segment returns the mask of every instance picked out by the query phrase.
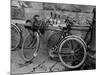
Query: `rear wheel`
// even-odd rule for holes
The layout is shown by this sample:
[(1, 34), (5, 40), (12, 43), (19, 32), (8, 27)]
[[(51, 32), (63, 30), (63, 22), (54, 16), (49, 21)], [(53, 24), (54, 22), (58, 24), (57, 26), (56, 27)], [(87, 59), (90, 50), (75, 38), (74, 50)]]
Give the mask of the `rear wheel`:
[(60, 32), (52, 32), (52, 35), (49, 37), (48, 42), (48, 47), (51, 48), (55, 47), (55, 46), (58, 42), (62, 33)]
[(31, 36), (29, 33), (28, 35), (25, 39), (22, 46), (22, 54), (23, 58), (25, 61), (29, 61), (33, 59), (33, 58), (37, 56), (37, 53), (39, 49), (40, 43), (39, 38), (39, 34), (36, 32), (34, 32), (34, 36)]
[(61, 41), (59, 49), (59, 54), (58, 52), (60, 60), (63, 64), (64, 65), (69, 68), (73, 68), (72, 69), (80, 67), (84, 62), (86, 58), (86, 47), (87, 49), (85, 42), (80, 38), (76, 36), (68, 36), (68, 37)]

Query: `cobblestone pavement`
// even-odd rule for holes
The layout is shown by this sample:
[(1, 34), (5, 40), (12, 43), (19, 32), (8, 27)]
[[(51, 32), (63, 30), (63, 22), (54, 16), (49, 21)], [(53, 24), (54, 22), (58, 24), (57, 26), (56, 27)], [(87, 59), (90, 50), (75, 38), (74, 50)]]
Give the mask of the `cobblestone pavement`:
[[(25, 73), (30, 73), (45, 72), (51, 72), (64, 71), (66, 68), (62, 65), (60, 61), (56, 61), (56, 60), (50, 58), (48, 52), (46, 41), (46, 39), (44, 40), (45, 39), (41, 39), (40, 43), (41, 41), (40, 49), (36, 58), (33, 59), (31, 64), (25, 64), (25, 62), (22, 58), (21, 54), (21, 50), (12, 51), (11, 54), (11, 70), (12, 74)], [(57, 60), (59, 59), (57, 58), (56, 58)]]

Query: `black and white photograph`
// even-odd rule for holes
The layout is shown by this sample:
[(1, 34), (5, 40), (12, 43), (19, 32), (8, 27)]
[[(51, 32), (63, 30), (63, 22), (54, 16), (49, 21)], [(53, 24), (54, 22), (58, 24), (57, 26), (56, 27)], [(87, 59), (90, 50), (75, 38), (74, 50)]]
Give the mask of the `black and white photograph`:
[(95, 70), (96, 68), (96, 5), (87, 5), (63, 3), (44, 2), (34, 1), (15, 0), (11, 0), (10, 9), (11, 7), (10, 21), (11, 21), (10, 25), (11, 31), (11, 40), (10, 38), (11, 44), (11, 52), (10, 50), (11, 55), (10, 59), (11, 69), (11, 73), (12, 75), (19, 74), (29, 74), (42, 73), (57, 72), (74, 71), (91, 70)]

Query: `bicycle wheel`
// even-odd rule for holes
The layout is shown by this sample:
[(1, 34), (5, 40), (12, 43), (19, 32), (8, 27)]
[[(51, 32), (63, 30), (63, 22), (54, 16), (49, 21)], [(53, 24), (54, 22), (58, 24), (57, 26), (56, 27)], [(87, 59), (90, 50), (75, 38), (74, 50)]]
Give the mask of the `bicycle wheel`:
[(15, 25), (12, 24), (11, 27), (11, 49), (12, 51), (16, 49), (18, 46), (20, 42), (21, 36), (19, 28)]
[(22, 48), (22, 56), (25, 61), (29, 61), (33, 59), (33, 58), (37, 56), (37, 53), (39, 49), (40, 43), (39, 39), (39, 35), (36, 31), (34, 34), (34, 36), (32, 36), (29, 34), (28, 34), (23, 43)]
[(51, 48), (55, 47), (55, 46), (58, 42), (62, 33), (60, 32), (52, 32), (52, 35), (49, 37), (48, 42), (48, 47)]
[(80, 67), (84, 62), (86, 58), (86, 51), (87, 47), (84, 41), (80, 38), (76, 36), (69, 36), (67, 37), (63, 40), (61, 42), (59, 48), (59, 53), (58, 53), (60, 60), (64, 66), (65, 65), (67, 67), (72, 69)]

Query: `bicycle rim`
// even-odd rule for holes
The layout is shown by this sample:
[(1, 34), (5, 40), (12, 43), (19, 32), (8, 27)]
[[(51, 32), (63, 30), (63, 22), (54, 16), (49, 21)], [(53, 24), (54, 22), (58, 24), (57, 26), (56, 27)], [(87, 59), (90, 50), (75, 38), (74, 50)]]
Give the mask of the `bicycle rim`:
[(20, 32), (18, 28), (19, 27), (17, 27), (13, 25), (11, 27), (11, 49), (12, 51), (16, 49), (18, 46), (20, 42), (21, 36), (20, 37)]
[[(63, 64), (64, 65), (69, 68), (73, 68), (72, 69), (80, 67), (84, 62), (86, 57), (86, 47), (84, 43), (82, 42), (84, 41), (82, 41), (78, 38), (71, 36), (73, 37), (65, 38), (61, 43), (59, 49), (59, 56), (60, 60)], [(71, 41), (73, 40), (74, 42), (74, 46), (73, 44), (74, 48), (76, 47), (77, 49), (72, 49), (71, 47), (71, 43), (68, 48), (68, 45), (65, 43), (69, 43), (67, 42)], [(81, 45), (81, 50), (80, 48), (77, 54), (77, 51), (75, 55), (75, 52), (72, 50), (77, 50), (78, 48), (79, 46), (79, 49)], [(61, 48), (64, 48), (65, 45), (66, 49), (64, 50)], [(65, 54), (64, 52), (65, 51)], [(62, 53), (62, 54), (61, 55), (61, 53)], [(84, 54), (81, 54), (82, 53)], [(75, 59), (75, 57), (76, 57), (76, 58)]]

